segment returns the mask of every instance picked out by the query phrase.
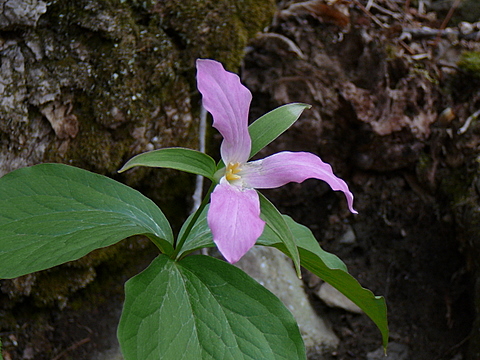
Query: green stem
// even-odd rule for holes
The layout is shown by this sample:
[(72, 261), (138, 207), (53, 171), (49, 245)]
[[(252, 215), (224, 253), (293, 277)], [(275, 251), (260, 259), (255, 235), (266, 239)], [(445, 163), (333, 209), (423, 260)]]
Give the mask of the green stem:
[(180, 239), (175, 244), (175, 248), (170, 258), (176, 259), (180, 251), (190, 232), (197, 221), (200, 215), (205, 207), (209, 202), (211, 193), (217, 184), (213, 182), (210, 187), (202, 201), (199, 207), (195, 212), (185, 231)]

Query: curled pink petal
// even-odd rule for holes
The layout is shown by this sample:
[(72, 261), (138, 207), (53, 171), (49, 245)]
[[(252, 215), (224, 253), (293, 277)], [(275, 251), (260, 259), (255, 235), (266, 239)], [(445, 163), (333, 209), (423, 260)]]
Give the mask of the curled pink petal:
[(260, 206), (258, 194), (255, 190), (251, 189), (242, 190), (242, 189), (227, 183), (221, 183), (215, 189), (211, 195), (211, 202), (207, 217), (207, 221), (213, 236), (213, 240), (222, 254), (228, 262), (233, 263), (237, 262), (255, 243), (262, 233), (264, 228), (265, 222), (260, 219)]
[(245, 86), (241, 84), (240, 79), (236, 74), (226, 71), (221, 63), (213, 60), (203, 59), (198, 59), (196, 63), (197, 67), (197, 85), (202, 96), (204, 108), (211, 113), (214, 121), (213, 126), (220, 132), (224, 139), (221, 148), (221, 155), (223, 160), (226, 164), (231, 163), (243, 163), (247, 161), (250, 153), (251, 145), (251, 140), (248, 131), (248, 115), (250, 104), (252, 97), (251, 93)]
[(259, 189), (276, 188), (284, 185), (290, 182), (295, 182), (300, 183), (309, 178), (314, 178), (322, 180), (328, 183), (333, 190), (344, 192), (349, 208), (352, 213), (357, 213), (353, 207), (353, 195), (350, 191), (347, 184), (341, 179), (335, 176), (330, 165), (324, 162), (317, 156), (311, 153), (303, 152), (280, 152), (263, 159), (245, 164), (239, 174), (247, 187)]

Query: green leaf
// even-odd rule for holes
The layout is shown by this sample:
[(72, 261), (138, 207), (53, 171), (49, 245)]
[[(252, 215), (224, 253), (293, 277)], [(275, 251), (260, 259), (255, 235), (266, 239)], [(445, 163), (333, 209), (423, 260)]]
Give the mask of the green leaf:
[(60, 164), (42, 164), (31, 167), (19, 169), (0, 178), (0, 278), (12, 278), (58, 265), (81, 257), (93, 250), (111, 245), (129, 236), (144, 233), (166, 253), (172, 253), (173, 236), (169, 223), (159, 208), (150, 200), (134, 189), (101, 175), (96, 174), (77, 168)]
[[(338, 257), (323, 250), (320, 246), (310, 230), (306, 227), (297, 223), (288, 216), (284, 216), (289, 227), (296, 241), (299, 251), (301, 261), (301, 265), (337, 289), (364, 311), (378, 327), (382, 335), (383, 345), (387, 345), (389, 332), (388, 328), (386, 303), (384, 297), (376, 296), (369, 290), (364, 288), (348, 273), (345, 265)], [(278, 235), (267, 228), (257, 242), (258, 245), (272, 246), (277, 248), (289, 256), (287, 249), (279, 239)]]
[[(215, 245), (212, 238), (212, 234), (207, 222), (206, 218), (208, 211), (209, 205), (206, 205), (199, 216), (196, 222), (191, 229), (184, 243), (179, 256), (181, 258), (189, 253), (202, 248), (209, 247), (214, 247)], [(187, 219), (180, 230), (178, 237), (180, 239), (184, 234), (189, 224), (192, 220), (194, 214), (191, 214)]]
[(259, 193), (261, 212), (261, 217), (266, 223), (266, 228), (268, 228), (275, 233), (278, 239), (280, 239), (285, 247), (287, 254), (293, 261), (298, 277), (301, 278), (300, 259), (298, 249), (291, 231), (282, 215), (270, 201), (263, 195)]
[(293, 317), (279, 299), (239, 269), (229, 264), (216, 259), (204, 256), (191, 256), (176, 262), (161, 254), (146, 270), (128, 281), (125, 286), (126, 297), (118, 331), (118, 337), (125, 360), (180, 360), (219, 359), (226, 360), (253, 359), (272, 360), (281, 359), (290, 360), (306, 358), (303, 342), (297, 325)]
[(252, 146), (250, 155), (250, 159), (262, 149), (269, 144), (289, 128), (300, 116), (304, 110), (311, 107), (311, 105), (299, 103), (293, 103), (291, 104), (283, 105), (273, 110), (262, 116), (250, 125), (248, 129), (252, 140)]
[(140, 154), (129, 160), (118, 172), (122, 172), (134, 167), (139, 166), (169, 168), (183, 171), (203, 176), (213, 180), (216, 169), (216, 163), (211, 157), (204, 153), (195, 150), (184, 148), (165, 148), (156, 150)]

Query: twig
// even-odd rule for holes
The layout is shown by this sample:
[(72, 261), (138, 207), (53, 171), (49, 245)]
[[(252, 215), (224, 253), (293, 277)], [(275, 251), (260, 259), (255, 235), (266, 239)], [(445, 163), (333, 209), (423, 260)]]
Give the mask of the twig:
[(477, 110), (477, 111), (468, 117), (465, 123), (457, 132), (458, 135), (464, 134), (468, 129), (472, 121), (477, 119), (477, 118), (480, 114), (480, 110)]
[(357, 6), (372, 20), (379, 26), (383, 29), (384, 29), (388, 28), (377, 18), (369, 11), (357, 0), (353, 0), (353, 3)]
[(92, 340), (89, 338), (85, 338), (72, 345), (62, 352), (50, 360), (59, 360), (69, 352), (90, 341)]
[(367, 10), (369, 11), (373, 4), (373, 0), (368, 0), (368, 2), (366, 6), (365, 5), (366, 10)]
[(421, 28), (404, 28), (403, 27), (402, 32), (407, 33), (412, 35), (412, 37), (419, 38), (428, 38), (441, 37), (453, 34), (453, 35), (457, 35), (461, 34), (457, 31), (453, 30), (449, 28), (448, 30), (442, 29), (435, 29), (427, 27), (423, 27)]
[(372, 3), (372, 7), (381, 12), (394, 18), (395, 19), (400, 19), (402, 16), (399, 14), (389, 10), (375, 3)]
[(410, 55), (415, 55), (415, 51), (402, 40), (400, 40), (399, 43)]
[[(206, 134), (206, 123), (207, 113), (204, 107), (201, 106), (199, 126), (199, 152), (205, 152)], [(202, 200), (203, 184), (203, 176), (197, 174), (194, 194), (192, 195), (193, 201), (192, 213), (196, 211), (200, 205)]]
[(425, 5), (424, 0), (419, 0), (418, 7), (418, 13), (423, 15), (424, 13), (425, 15)]
[(405, 14), (407, 13), (410, 6), (411, 0), (407, 0), (405, 1), (404, 10)]
[[(445, 18), (440, 27), (440, 31), (441, 30), (445, 29), (448, 23), (453, 15), (454, 12), (458, 6), (460, 4), (461, 0), (455, 0)], [(435, 42), (432, 46), (436, 46), (438, 43), (440, 39), (440, 37), (441, 36), (437, 35)]]
[(468, 335), (458, 343), (454, 345), (445, 352), (444, 355), (438, 357), (433, 360), (439, 360), (447, 357), (447, 355), (452, 353), (453, 351), (457, 349), (463, 345), (468, 341), (469, 341), (472, 336), (472, 334), (470, 334)]
[[(206, 147), (206, 142), (207, 112), (204, 106), (202, 105), (200, 110), (199, 133), (199, 151), (205, 153)], [(192, 197), (193, 201), (193, 204), (191, 212), (192, 214), (200, 208), (202, 201), (203, 189), (204, 179), (202, 175), (197, 175), (196, 178), (195, 190)], [(204, 247), (201, 251), (203, 255), (208, 255), (208, 249)]]
[(451, 63), (444, 61), (439, 60), (437, 63), (439, 66), (448, 68), (453, 69), (460, 72), (464, 72), (456, 65), (457, 64)]
[(451, 28), (441, 29), (434, 29), (426, 27), (420, 28), (403, 28), (401, 32), (411, 34), (415, 38), (430, 38), (441, 37), (456, 36), (460, 39), (464, 39), (469, 40), (476, 41), (480, 40), (480, 31), (473, 32), (468, 34), (464, 34), (457, 30)]

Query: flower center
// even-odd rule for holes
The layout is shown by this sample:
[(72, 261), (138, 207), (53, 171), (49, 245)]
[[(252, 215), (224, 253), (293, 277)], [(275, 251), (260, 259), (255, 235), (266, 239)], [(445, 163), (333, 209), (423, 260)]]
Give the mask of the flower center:
[(229, 163), (226, 168), (226, 171), (225, 176), (226, 180), (231, 181), (237, 180), (241, 178), (239, 175), (236, 175), (241, 171), (240, 164), (241, 163)]

